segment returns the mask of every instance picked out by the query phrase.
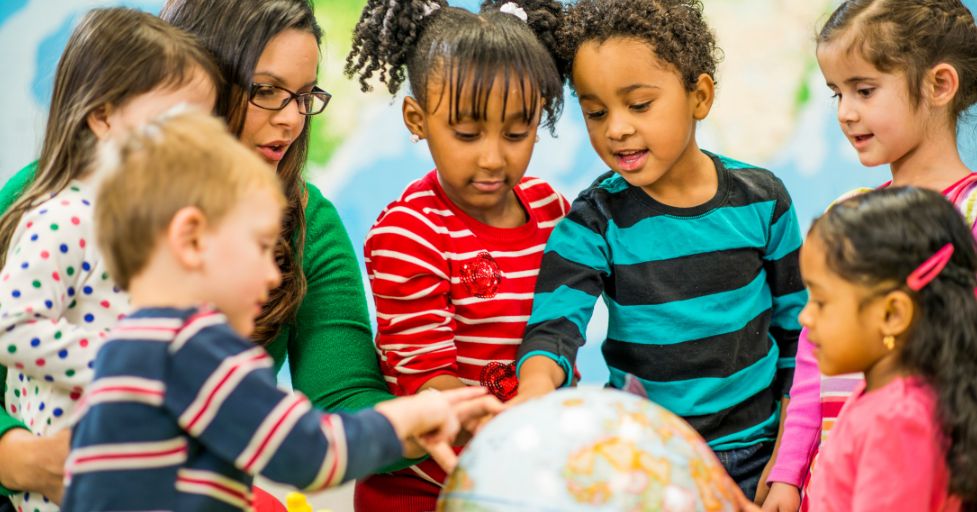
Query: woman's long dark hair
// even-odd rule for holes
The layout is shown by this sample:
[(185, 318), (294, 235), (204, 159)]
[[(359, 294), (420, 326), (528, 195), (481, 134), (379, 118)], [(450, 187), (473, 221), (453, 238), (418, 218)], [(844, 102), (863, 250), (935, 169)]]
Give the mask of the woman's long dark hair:
[[(425, 110), (433, 111), (446, 95), (452, 123), (460, 118), (462, 108), (469, 107), (475, 120), (484, 120), (488, 101), (498, 74), (502, 74), (503, 99), (507, 97), (510, 86), (522, 89), (524, 121), (530, 122), (543, 112), (542, 126), (552, 128), (562, 110), (564, 73), (557, 66), (555, 55), (557, 48), (556, 34), (560, 24), (563, 6), (556, 0), (483, 1), (480, 14), (449, 6), (445, 0), (368, 0), (354, 33), (353, 44), (345, 69), (348, 76), (358, 76), (363, 90), (370, 90), (370, 79), (376, 74), (393, 95), (405, 81), (409, 82), (411, 93)], [(445, 82), (442, 98), (427, 98), (428, 84), (432, 78)], [(506, 2), (516, 5), (526, 13), (527, 21), (499, 10)], [(461, 98), (467, 84), (470, 98)]]
[[(904, 289), (912, 298), (916, 307), (913, 323), (900, 356), (903, 368), (925, 379), (936, 390), (938, 398), (938, 418), (947, 439), (947, 462), (950, 478), (950, 492), (962, 498), (965, 510), (977, 509), (977, 296), (977, 250), (973, 234), (956, 208), (937, 192), (922, 189), (897, 187), (866, 193), (836, 204), (812, 225), (811, 236), (817, 236), (827, 248), (827, 262), (830, 269), (850, 282), (871, 287), (891, 285)], [(954, 252), (947, 266), (928, 284), (916, 293), (905, 285), (907, 277), (920, 265), (947, 244), (952, 244)]]
[[(284, 30), (293, 29), (314, 34), (317, 44), (321, 44), (322, 31), (315, 18), (311, 3), (307, 0), (169, 0), (160, 15), (164, 20), (196, 36), (214, 55), (226, 82), (218, 95), (217, 114), (225, 118), (233, 134), (240, 135), (248, 108), (248, 97), (253, 74), (259, 59), (269, 41)], [(253, 339), (264, 346), (274, 340), (285, 323), (292, 321), (306, 293), (306, 279), (301, 267), (306, 233), (305, 202), (307, 191), (302, 174), (307, 158), (310, 133), (309, 121), (306, 117), (306, 126), (279, 163), (278, 170), (288, 202), (284, 218), (282, 234), (276, 247), (276, 257), (282, 276), (282, 284), (273, 290), (256, 323)]]

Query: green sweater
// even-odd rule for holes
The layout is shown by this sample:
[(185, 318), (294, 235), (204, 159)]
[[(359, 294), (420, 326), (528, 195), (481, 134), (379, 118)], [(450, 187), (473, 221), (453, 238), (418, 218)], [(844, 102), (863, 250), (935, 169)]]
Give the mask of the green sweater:
[[(307, 280), (307, 292), (294, 321), (284, 326), (276, 339), (265, 347), (274, 360), (276, 372), (281, 369), (287, 355), (294, 388), (307, 396), (320, 409), (332, 411), (348, 411), (366, 408), (392, 398), (378, 366), (360, 270), (348, 235), (335, 208), (313, 184), (307, 182), (306, 237), (302, 267)], [(22, 169), (7, 181), (0, 192), (0, 210), (5, 213), (33, 178), (36, 162)], [(26, 428), (22, 423), (7, 414), (5, 408), (0, 408), (0, 436), (12, 428)], [(6, 367), (0, 365), (0, 382), (6, 383)], [(401, 469), (410, 465), (409, 460), (385, 470)]]

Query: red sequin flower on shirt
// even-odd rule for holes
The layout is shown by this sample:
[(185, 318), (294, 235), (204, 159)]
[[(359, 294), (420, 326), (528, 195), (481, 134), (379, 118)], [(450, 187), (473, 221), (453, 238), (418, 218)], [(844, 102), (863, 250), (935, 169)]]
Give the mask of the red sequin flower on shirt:
[(460, 280), (472, 295), (481, 298), (490, 298), (495, 296), (498, 291), (502, 277), (498, 264), (488, 252), (482, 252), (471, 261), (462, 265), (460, 272)]
[(480, 384), (489, 390), (489, 392), (504, 402), (509, 400), (515, 396), (518, 388), (518, 381), (516, 377), (515, 367), (514, 363), (505, 364), (497, 361), (492, 361), (482, 368), (480, 376)]

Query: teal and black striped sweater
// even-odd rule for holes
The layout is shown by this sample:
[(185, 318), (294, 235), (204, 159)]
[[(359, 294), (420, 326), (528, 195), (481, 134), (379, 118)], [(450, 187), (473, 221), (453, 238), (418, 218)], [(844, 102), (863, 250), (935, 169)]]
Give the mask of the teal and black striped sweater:
[(689, 421), (716, 450), (736, 449), (776, 438), (780, 400), (790, 389), (799, 330), (797, 316), (808, 298), (799, 274), (798, 253), (803, 239), (791, 200), (781, 181), (768, 171), (710, 153), (718, 173), (718, 193), (707, 203), (691, 208), (677, 208), (662, 204), (614, 173), (606, 173), (576, 199), (567, 217), (556, 227), (547, 244), (534, 297), (534, 304), (518, 360), (542, 354), (558, 362), (569, 376), (598, 296), (602, 296), (609, 310), (608, 336), (602, 347), (613, 387), (622, 388), (626, 373), (634, 374), (644, 386), (651, 399)]

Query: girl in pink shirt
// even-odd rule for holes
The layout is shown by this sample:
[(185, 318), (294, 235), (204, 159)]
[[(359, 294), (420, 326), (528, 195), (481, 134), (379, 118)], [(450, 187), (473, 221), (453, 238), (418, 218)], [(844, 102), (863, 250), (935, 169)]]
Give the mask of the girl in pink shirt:
[(822, 446), (817, 469), (813, 474), (808, 495), (811, 511), (947, 511), (972, 510), (977, 500), (977, 384), (977, 296), (977, 248), (970, 230), (952, 204), (935, 191), (909, 187), (893, 187), (852, 197), (833, 206), (813, 224), (800, 254), (801, 272), (811, 298), (798, 319), (806, 329), (821, 371), (829, 376), (863, 372), (865, 377), (845, 404), (831, 438)]
[[(963, 162), (957, 147), (957, 126), (960, 115), (977, 101), (977, 26), (970, 11), (958, 0), (847, 0), (838, 7), (819, 34), (817, 55), (823, 76), (838, 102), (838, 122), (866, 168), (888, 164), (893, 180), (881, 186), (916, 186), (942, 192), (964, 215), (973, 232), (977, 236), (977, 176)], [(819, 470), (811, 464), (835, 423), (842, 406), (862, 380), (862, 375), (823, 376), (818, 370), (804, 332), (798, 343), (795, 373), (780, 446), (766, 480), (771, 484), (769, 495), (757, 492), (764, 511), (797, 512), (800, 503), (802, 487)], [(865, 193), (870, 188), (852, 192)]]

